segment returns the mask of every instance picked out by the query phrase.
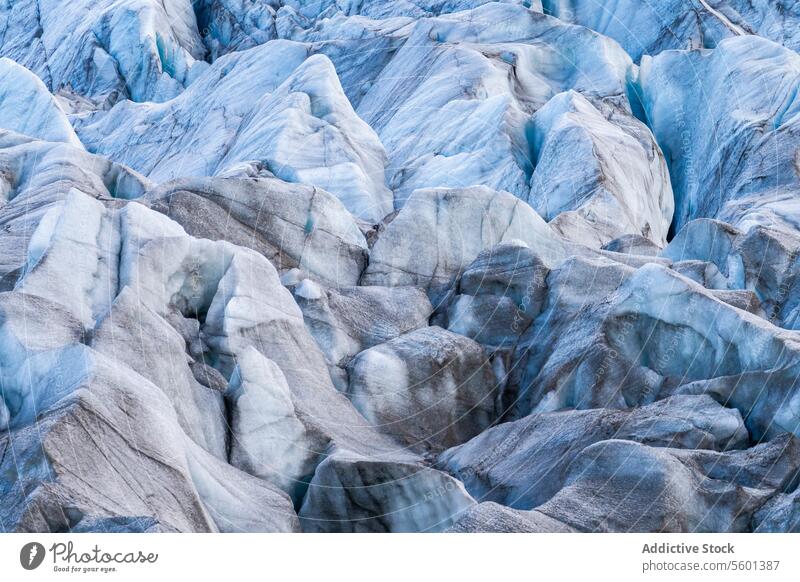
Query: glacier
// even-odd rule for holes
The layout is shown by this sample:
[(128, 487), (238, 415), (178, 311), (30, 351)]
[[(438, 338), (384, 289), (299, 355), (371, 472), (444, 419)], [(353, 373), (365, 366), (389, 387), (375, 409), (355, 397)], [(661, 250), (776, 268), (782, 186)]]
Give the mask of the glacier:
[(789, 0), (613, 0), (194, 0), (0, 0), (0, 532), (800, 532), (800, 63), (800, 9)]

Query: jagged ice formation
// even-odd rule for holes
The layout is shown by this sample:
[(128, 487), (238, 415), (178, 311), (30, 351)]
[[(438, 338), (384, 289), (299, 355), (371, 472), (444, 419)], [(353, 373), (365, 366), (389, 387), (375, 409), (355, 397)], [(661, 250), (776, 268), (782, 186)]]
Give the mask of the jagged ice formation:
[(800, 47), (800, 5), (788, 0), (504, 0), (76, 0), (0, 0), (0, 532), (337, 532), (800, 531)]

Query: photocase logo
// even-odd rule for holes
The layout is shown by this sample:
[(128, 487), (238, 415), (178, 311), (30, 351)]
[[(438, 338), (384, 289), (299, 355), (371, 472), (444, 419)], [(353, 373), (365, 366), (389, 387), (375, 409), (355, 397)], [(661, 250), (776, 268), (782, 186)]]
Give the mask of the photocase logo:
[(20, 562), (23, 568), (27, 570), (33, 570), (41, 565), (45, 557), (46, 552), (44, 546), (37, 542), (30, 542), (23, 546), (20, 552)]

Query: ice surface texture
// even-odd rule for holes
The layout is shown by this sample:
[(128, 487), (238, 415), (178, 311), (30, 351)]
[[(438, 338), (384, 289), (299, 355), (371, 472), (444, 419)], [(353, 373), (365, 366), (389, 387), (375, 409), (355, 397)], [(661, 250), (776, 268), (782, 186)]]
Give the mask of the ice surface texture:
[(542, 0), (76, 0), (0, 0), (0, 531), (347, 532), (800, 531), (800, 55), (800, 8), (785, 0)]

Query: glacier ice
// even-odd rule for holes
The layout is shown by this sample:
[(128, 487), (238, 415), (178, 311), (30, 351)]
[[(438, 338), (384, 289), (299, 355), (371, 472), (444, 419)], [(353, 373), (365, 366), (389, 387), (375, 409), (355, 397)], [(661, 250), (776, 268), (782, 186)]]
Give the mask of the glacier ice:
[[(565, 487), (550, 500), (536, 509), (543, 514), (581, 531), (615, 531), (692, 532), (748, 531), (754, 514), (772, 495), (772, 491), (792, 486), (798, 470), (797, 437), (785, 435), (772, 441), (758, 445), (747, 451), (720, 452), (651, 447), (626, 440), (608, 440), (590, 446), (583, 450), (571, 466)], [(621, 503), (622, 498), (639, 500)]]
[(775, 496), (760, 509), (755, 514), (753, 520), (754, 530), (758, 532), (783, 533), (789, 532), (796, 533), (800, 530), (800, 512), (798, 512), (798, 494), (796, 489), (794, 492), (787, 494), (782, 493)]
[(356, 355), (365, 350), (396, 338), (401, 335), (426, 326), (434, 310), (424, 290), (414, 287), (382, 287), (376, 286), (324, 288), (308, 279), (303, 279), (293, 289), (294, 297), (302, 311), (305, 324), (324, 354), (332, 379), (338, 390), (347, 393), (348, 379), (347, 366)]
[(348, 394), (356, 408), (375, 426), (397, 438), (413, 449), (436, 450), (464, 442), (489, 426), (496, 418), (495, 404), (496, 392), (491, 367), (480, 345), (469, 339), (434, 326), (416, 330), (359, 353), (348, 366), (349, 378)]
[(287, 381), (280, 368), (253, 348), (248, 348), (238, 361), (225, 396), (229, 403), (231, 430), (230, 457), (231, 464), (251, 474), (273, 482), (284, 490), (292, 493), (296, 499), (301, 499), (307, 484), (302, 480), (312, 473), (324, 454), (325, 443), (305, 427), (298, 418)]
[[(159, 181), (180, 177), (206, 176), (215, 174), (220, 161), (235, 139), (242, 122), (265, 95), (274, 91), (307, 57), (307, 48), (298, 43), (281, 41), (243, 52), (231, 54), (204, 68), (186, 90), (163, 102), (147, 102), (121, 101), (108, 111), (97, 111), (76, 117), (75, 126), (81, 140), (92, 151), (133, 168)], [(238, 96), (234, 102), (229, 102), (232, 94)]]
[[(245, 164), (255, 165), (258, 173), (313, 185), (336, 194), (352, 213), (366, 220), (377, 222), (393, 210), (390, 191), (384, 184), (385, 155), (376, 134), (356, 116), (343, 92), (331, 61), (321, 54), (306, 59), (307, 50), (302, 44), (280, 41), (225, 57), (203, 72), (184, 93), (172, 100), (161, 104), (122, 102), (109, 112), (84, 119), (79, 126), (80, 137), (93, 150), (136, 169), (159, 181), (177, 177), (227, 174)], [(240, 93), (240, 106), (230, 107), (227, 100), (232, 90)], [(170, 135), (177, 130), (183, 135), (177, 144)], [(151, 130), (155, 126), (162, 139), (156, 139)], [(197, 99), (205, 102), (198, 108)]]
[(438, 459), (441, 465), (464, 482), (467, 489), (477, 500), (494, 502), (517, 509), (532, 509), (542, 504), (561, 489), (572, 462), (579, 453), (591, 444), (613, 438), (670, 448), (722, 450), (746, 447), (749, 436), (739, 412), (725, 408), (706, 395), (702, 396), (675, 396), (640, 408), (616, 411), (607, 409), (570, 410), (534, 415), (489, 429), (469, 442), (444, 452)]
[[(165, 395), (145, 378), (84, 346), (64, 349), (61, 362), (52, 372), (57, 379), (67, 370), (74, 370), (74, 383), (65, 386), (58, 405), (43, 413), (39, 421), (22, 424), (3, 435), (3, 449), (14, 453), (4, 456), (3, 471), (16, 477), (2, 489), (12, 503), (4, 506), (0, 520), (5, 531), (64, 531), (88, 519), (151, 515), (167, 531), (243, 531), (246, 527), (241, 515), (248, 517), (252, 529), (260, 531), (292, 531), (299, 526), (288, 497), (263, 482), (249, 481), (228, 465), (203, 456), (187, 440)], [(240, 519), (234, 522), (227, 518), (238, 505)], [(58, 350), (42, 353), (52, 361), (59, 356)], [(32, 367), (43, 372), (43, 362), (35, 362)], [(216, 487), (212, 484), (221, 478), (225, 484)]]
[[(191, 364), (192, 358), (186, 351), (184, 338), (165, 320), (144, 305), (140, 304), (131, 288), (125, 287), (94, 330), (91, 341), (94, 349), (137, 371), (144, 377), (162, 390), (170, 398), (179, 422), (185, 433), (196, 443), (208, 452), (221, 459), (225, 459), (227, 446), (226, 413), (219, 390), (203, 385), (193, 372)], [(143, 339), (152, 337), (152, 342)]]
[(463, 513), (456, 522), (447, 529), (447, 533), (574, 533), (576, 530), (562, 522), (536, 511), (525, 511), (517, 510), (492, 502), (483, 502), (472, 506)]
[(617, 40), (637, 62), (645, 54), (655, 54), (672, 49), (713, 48), (724, 39), (747, 34), (756, 34), (780, 43), (794, 50), (800, 48), (800, 38), (797, 33), (797, 23), (800, 16), (800, 10), (792, 0), (662, 0), (655, 2), (642, 3), (635, 0), (616, 0), (602, 5), (595, 0), (543, 0), (545, 12), (590, 28)]
[[(571, 91), (555, 96), (531, 118), (529, 130), (535, 163), (528, 200), (532, 207), (560, 233), (571, 240), (591, 246), (601, 246), (626, 234), (639, 234), (661, 247), (665, 244), (673, 213), (673, 195), (665, 161), (657, 144), (645, 126), (633, 118), (619, 115), (612, 110), (604, 115), (578, 93)], [(583, 162), (575, 165), (575, 156)], [(563, 155), (565, 151), (571, 152), (570, 158)]]
[[(797, 209), (793, 199), (798, 187), (797, 165), (798, 85), (800, 81), (800, 55), (758, 36), (743, 36), (724, 40), (712, 51), (669, 51), (643, 59), (638, 80), (645, 117), (669, 162), (675, 199), (675, 219), (672, 226), (676, 232), (693, 218), (717, 218), (744, 228), (759, 224), (771, 225), (786, 221), (790, 230), (796, 221)], [(704, 135), (706, 139), (689, 139), (695, 135)], [(765, 96), (763, 86), (770, 86), (770, 91)]]
[(82, 149), (82, 144), (75, 133), (66, 115), (54, 97), (39, 78), (24, 67), (7, 58), (0, 58), (0, 121), (0, 127), (36, 138), (52, 142), (63, 142)]
[(348, 454), (330, 456), (318, 468), (300, 512), (300, 518), (305, 531), (318, 532), (340, 531), (353, 533), (366, 532), (440, 532), (451, 526), (461, 514), (475, 503), (458, 480), (432, 468), (401, 462), (384, 462), (365, 459)]
[[(362, 277), (362, 285), (412, 285), (428, 289), (436, 308), (440, 298), (464, 269), (484, 250), (502, 242), (521, 241), (536, 251), (546, 266), (566, 257), (565, 243), (534, 210), (507, 192), (497, 192), (482, 186), (464, 189), (418, 189), (381, 233), (371, 250), (370, 261)], [(434, 249), (432, 253), (425, 252), (425, 249)]]
[(381, 143), (373, 130), (356, 115), (344, 94), (331, 61), (323, 55), (314, 55), (305, 61), (270, 96), (259, 103), (251, 112), (224, 156), (219, 162), (218, 171), (224, 172), (229, 166), (245, 161), (257, 163), (260, 167), (287, 181), (312, 184), (337, 196), (348, 210), (361, 219), (378, 222), (393, 210), (391, 193), (384, 183), (384, 172), (387, 161)]
[(663, 251), (662, 255), (682, 264), (690, 262), (700, 263), (715, 272), (713, 288), (751, 294), (755, 308), (763, 312), (763, 317), (779, 326), (790, 329), (797, 329), (798, 306), (793, 292), (798, 268), (796, 258), (800, 240), (795, 234), (782, 228), (769, 228), (761, 225), (742, 231), (725, 222), (709, 219), (698, 219), (688, 223)]
[(797, 531), (800, 463), (800, 293), (798, 57), (797, 10), (789, 0), (592, 1), (576, 0), (196, 0), (0, 1), (0, 530), (22, 532), (350, 532)]
[(318, 188), (285, 182), (275, 178), (240, 175), (227, 179), (185, 179), (175, 180), (147, 191), (141, 201), (182, 225), (186, 232), (196, 237), (225, 241), (249, 248), (267, 257), (282, 274), (297, 268), (307, 276), (333, 286), (351, 286), (358, 283), (367, 261), (367, 242), (358, 222), (332, 194)]
[(276, 21), (276, 12), (273, 0), (197, 0), (192, 2), (198, 31), (208, 52), (208, 56), (211, 61), (231, 52), (245, 50), (277, 38)]
[(161, 100), (175, 96), (187, 81), (194, 65), (203, 60), (204, 48), (197, 31), (195, 15), (189, 0), (123, 0), (81, 0), (71, 3), (68, 11), (58, 0), (24, 0), (4, 3), (0, 8), (0, 20), (4, 25), (3, 39), (0, 43), (0, 55), (10, 58), (39, 75), (51, 91), (77, 95), (100, 107), (112, 105), (118, 100), (128, 98), (138, 101)]
[(464, 269), (453, 289), (446, 312), (447, 326), (449, 330), (471, 338), (485, 345), (493, 347), (512, 347), (540, 312), (546, 298), (546, 279), (549, 269), (531, 248), (517, 239), (483, 250), (471, 264)]
[[(555, 94), (572, 88), (592, 98), (614, 101), (624, 109), (627, 76), (632, 63), (617, 45), (583, 28), (573, 27), (518, 5), (490, 3), (472, 10), (419, 21), (396, 56), (383, 70), (359, 103), (357, 111), (379, 134), (389, 156), (388, 180), (395, 193), (395, 205), (400, 208), (416, 189), (438, 187), (460, 188), (477, 185), (508, 191), (524, 200), (528, 197), (532, 158), (526, 132), (529, 116)], [(442, 78), (458, 78), (456, 83), (441, 83)], [(426, 75), (415, 74), (422, 69)]]

